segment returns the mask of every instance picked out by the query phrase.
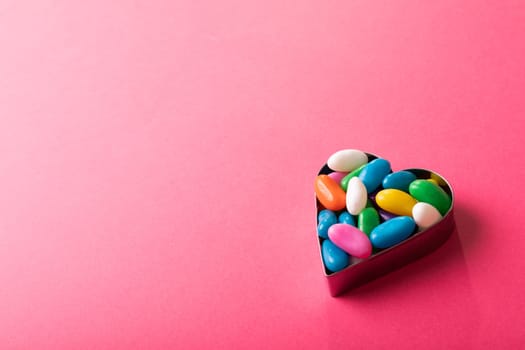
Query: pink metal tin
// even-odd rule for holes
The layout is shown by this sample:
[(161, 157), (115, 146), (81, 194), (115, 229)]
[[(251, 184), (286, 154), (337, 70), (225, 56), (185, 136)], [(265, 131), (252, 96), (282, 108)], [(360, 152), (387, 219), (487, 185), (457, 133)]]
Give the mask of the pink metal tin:
[[(321, 257), (321, 261), (326, 279), (328, 283), (330, 294), (335, 297), (349, 290), (390, 272), (403, 266), (433, 251), (443, 244), (450, 236), (455, 228), (455, 224), (453, 212), (454, 200), (453, 192), (449, 183), (440, 175), (432, 171), (424, 169), (404, 169), (414, 173), (419, 178), (429, 178), (431, 173), (442, 179), (444, 184), (442, 187), (452, 198), (452, 205), (441, 221), (429, 228), (420, 232), (415, 233), (407, 239), (400, 243), (394, 246), (372, 254), (369, 258), (353, 263), (346, 268), (338, 272), (332, 273), (325, 268)], [(326, 163), (318, 174), (327, 174), (331, 172)], [(317, 215), (322, 208), (316, 198), (316, 209)], [(318, 239), (320, 255), (321, 253), (321, 244), (324, 239), (316, 235)], [(370, 161), (378, 157), (367, 153)]]

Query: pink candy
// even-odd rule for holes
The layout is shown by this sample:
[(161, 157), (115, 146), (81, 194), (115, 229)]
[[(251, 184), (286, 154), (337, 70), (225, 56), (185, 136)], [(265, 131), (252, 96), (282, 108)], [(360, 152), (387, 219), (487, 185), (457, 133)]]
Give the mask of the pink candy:
[(345, 224), (333, 224), (328, 231), (328, 238), (337, 246), (352, 256), (359, 258), (366, 258), (370, 256), (372, 252), (372, 246), (370, 241), (366, 234), (361, 231), (357, 228), (351, 225)]
[(340, 172), (336, 171), (336, 172), (329, 173), (328, 176), (333, 179), (333, 180), (339, 184), (344, 177), (349, 173), (347, 172)]

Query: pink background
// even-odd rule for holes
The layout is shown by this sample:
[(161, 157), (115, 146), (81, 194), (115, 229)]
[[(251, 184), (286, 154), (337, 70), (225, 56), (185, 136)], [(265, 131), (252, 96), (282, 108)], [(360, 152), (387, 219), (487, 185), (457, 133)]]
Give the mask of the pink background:
[[(422, 348), (518, 348), (525, 340), (524, 226), (525, 8), (524, 1), (257, 1), (132, 1), (0, 0), (0, 349), (279, 349)], [(456, 191), (457, 232), (439, 251), (338, 299), (330, 298), (322, 273), (315, 233), (313, 178), (327, 157), (339, 148), (356, 148), (382, 155), (397, 168), (425, 166), (445, 175)]]

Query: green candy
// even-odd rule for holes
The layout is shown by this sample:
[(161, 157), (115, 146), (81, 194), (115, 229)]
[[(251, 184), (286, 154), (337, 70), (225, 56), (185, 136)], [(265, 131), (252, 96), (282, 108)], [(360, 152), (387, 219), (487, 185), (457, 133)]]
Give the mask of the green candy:
[(450, 208), (452, 201), (449, 195), (440, 187), (429, 181), (425, 180), (415, 180), (410, 184), (409, 189), (410, 194), (416, 199), (421, 202), (424, 202), (432, 205), (444, 216)]
[(361, 173), (362, 169), (369, 163), (365, 163), (367, 164), (364, 164), (358, 168), (354, 170), (348, 174), (341, 180), (340, 185), (346, 193), (348, 185), (348, 184), (351, 178), (358, 176)]
[(375, 227), (379, 225), (380, 221), (378, 213), (373, 207), (368, 207), (363, 209), (358, 216), (358, 228), (368, 236), (369, 236), (371, 232)]

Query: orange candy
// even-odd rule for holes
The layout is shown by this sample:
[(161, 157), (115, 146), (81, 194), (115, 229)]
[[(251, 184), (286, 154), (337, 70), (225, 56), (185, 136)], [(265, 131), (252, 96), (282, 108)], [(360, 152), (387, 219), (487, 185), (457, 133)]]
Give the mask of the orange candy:
[(325, 208), (333, 211), (337, 211), (342, 209), (346, 207), (346, 194), (342, 188), (333, 179), (326, 175), (320, 175), (316, 177), (315, 184), (315, 192), (317, 197), (319, 201)]

